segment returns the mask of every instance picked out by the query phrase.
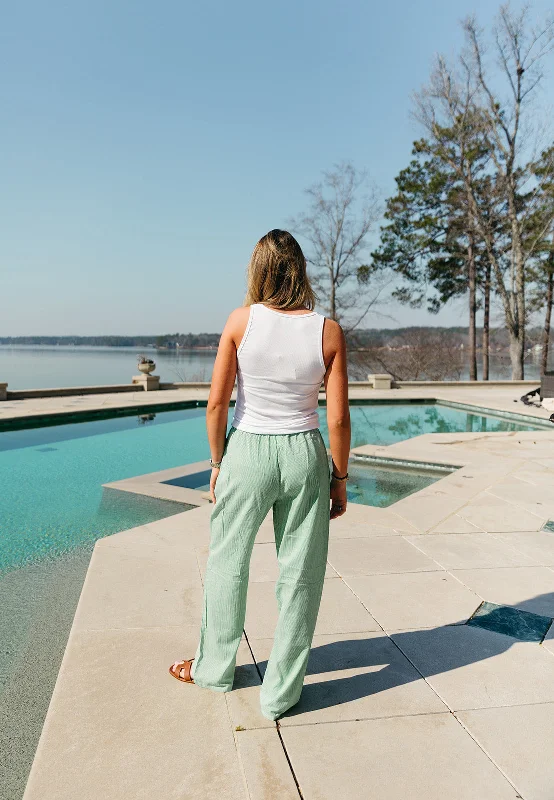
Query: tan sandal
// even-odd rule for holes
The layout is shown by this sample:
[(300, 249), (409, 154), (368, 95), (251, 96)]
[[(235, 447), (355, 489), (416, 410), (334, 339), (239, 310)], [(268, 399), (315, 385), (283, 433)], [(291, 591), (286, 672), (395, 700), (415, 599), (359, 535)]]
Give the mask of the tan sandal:
[(194, 683), (194, 681), (191, 675), (191, 668), (194, 657), (193, 659), (175, 662), (169, 669), (171, 675), (178, 680), (183, 682)]

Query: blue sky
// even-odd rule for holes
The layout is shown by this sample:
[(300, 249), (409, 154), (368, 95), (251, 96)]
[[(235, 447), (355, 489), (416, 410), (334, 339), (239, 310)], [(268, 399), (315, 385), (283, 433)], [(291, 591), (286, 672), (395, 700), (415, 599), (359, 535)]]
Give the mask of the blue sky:
[[(427, 78), (435, 52), (453, 53), (462, 43), (458, 20), (475, 9), (475, 4), (440, 0), (373, 2), (327, 0), (189, 3), (170, 0), (23, 1), (4, 6), (1, 30), (0, 135), (2, 166), (0, 261), (2, 293), (0, 335), (51, 334), (97, 334), (220, 331), (231, 308), (243, 303), (245, 267), (257, 238), (307, 207), (304, 189), (319, 179), (322, 171), (345, 158), (368, 171), (385, 196), (393, 191), (394, 177), (409, 161), (411, 143), (420, 133), (410, 117), (410, 96)], [(369, 318), (368, 325), (465, 324), (465, 306), (458, 303), (436, 317), (397, 306), (385, 309), (394, 319)], [(479, 21), (488, 26), (498, 7), (497, 1), (479, 0)], [(549, 2), (534, 3), (536, 14), (546, 13)], [(545, 87), (545, 100), (554, 87), (552, 73)]]

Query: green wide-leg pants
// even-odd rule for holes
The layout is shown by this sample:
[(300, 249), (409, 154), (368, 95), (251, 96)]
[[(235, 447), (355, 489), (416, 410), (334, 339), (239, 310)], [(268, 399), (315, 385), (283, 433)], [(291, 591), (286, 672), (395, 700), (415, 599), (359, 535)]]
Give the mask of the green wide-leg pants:
[(272, 509), (279, 574), (275, 588), (279, 615), (272, 648), (260, 693), (261, 712), (266, 717), (274, 721), (299, 700), (318, 613), (325, 574), (329, 532), (330, 469), (324, 442), (319, 429), (289, 434), (261, 434), (247, 432), (231, 427), (227, 436), (220, 471), (215, 489), (216, 501), (211, 513), (211, 539), (204, 586), (204, 602), (200, 638), (193, 665), (192, 674), (196, 685), (224, 692), (232, 690), (237, 652), (244, 627), (250, 560), (256, 534), (267, 513)]

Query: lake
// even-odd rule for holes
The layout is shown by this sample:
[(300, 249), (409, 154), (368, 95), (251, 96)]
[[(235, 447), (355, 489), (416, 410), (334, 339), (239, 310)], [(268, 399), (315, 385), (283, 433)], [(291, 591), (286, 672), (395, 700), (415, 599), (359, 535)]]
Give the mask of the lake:
[(9, 346), (0, 344), (0, 382), (7, 381), (10, 389), (49, 388), (131, 383), (132, 376), (139, 374), (137, 367), (137, 353), (143, 353), (156, 361), (156, 373), (165, 382), (198, 381), (210, 381), (216, 351), (157, 350), (144, 348), (75, 346), (27, 345)]
[[(6, 345), (0, 345), (0, 382), (8, 381), (9, 389), (31, 389), (130, 383), (132, 376), (139, 373), (136, 364), (138, 351), (147, 354), (156, 361), (157, 366), (155, 372), (163, 382), (190, 382), (195, 381), (208, 382), (211, 377), (216, 350), (163, 350), (121, 347)], [(510, 379), (509, 356), (505, 354), (491, 356), (491, 379)], [(540, 373), (539, 358), (526, 361), (526, 378), (538, 380)], [(366, 376), (351, 373), (351, 380), (359, 380)], [(461, 377), (468, 378), (467, 373)]]

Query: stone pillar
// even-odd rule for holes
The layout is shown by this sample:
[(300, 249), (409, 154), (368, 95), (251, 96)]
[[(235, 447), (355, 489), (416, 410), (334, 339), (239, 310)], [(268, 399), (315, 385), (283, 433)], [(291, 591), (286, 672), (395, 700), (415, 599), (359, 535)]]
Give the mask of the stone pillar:
[(7, 400), (7, 388), (8, 384), (6, 383), (1, 383), (0, 381), (0, 401), (4, 401)]
[(141, 385), (145, 392), (146, 391), (155, 391), (159, 390), (160, 377), (156, 375), (141, 374), (137, 376), (133, 376), (132, 380), (132, 384), (136, 384), (138, 389)]
[(392, 386), (392, 376), (388, 374), (368, 374), (368, 381), (373, 384), (373, 389), (390, 390)]

